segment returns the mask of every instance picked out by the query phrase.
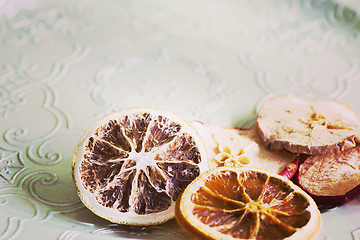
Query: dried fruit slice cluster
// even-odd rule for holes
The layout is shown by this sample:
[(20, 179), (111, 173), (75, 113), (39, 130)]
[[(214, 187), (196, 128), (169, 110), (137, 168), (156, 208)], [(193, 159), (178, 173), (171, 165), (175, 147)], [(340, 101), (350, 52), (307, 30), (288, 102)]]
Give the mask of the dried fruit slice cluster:
[(266, 100), (260, 108), (257, 120), (257, 125), (258, 131), (264, 142), (271, 149), (285, 149), (291, 152), (305, 154), (302, 157), (297, 175), (298, 184), (309, 193), (320, 203), (325, 203), (332, 204), (350, 200), (360, 194), (359, 187), (360, 189), (360, 121), (358, 115), (353, 111), (351, 107), (341, 102), (327, 99), (307, 100), (299, 98), (293, 95), (286, 95)]
[(289, 180), (270, 172), (253, 168), (244, 167), (240, 168), (228, 167), (220, 167), (212, 169), (196, 178), (185, 190), (179, 199), (176, 206), (176, 217), (182, 227), (202, 239), (227, 239), (231, 240), (240, 239), (314, 239), (320, 231), (321, 225), (321, 216), (316, 204), (310, 196)]
[(174, 202), (185, 187), (202, 172), (208, 169), (205, 149), (195, 130), (184, 120), (168, 112), (152, 108), (132, 108), (113, 113), (94, 124), (84, 135), (76, 149), (73, 160), (73, 177), (80, 197), (84, 204), (97, 215), (116, 223), (136, 225), (148, 225), (160, 223), (174, 217)]

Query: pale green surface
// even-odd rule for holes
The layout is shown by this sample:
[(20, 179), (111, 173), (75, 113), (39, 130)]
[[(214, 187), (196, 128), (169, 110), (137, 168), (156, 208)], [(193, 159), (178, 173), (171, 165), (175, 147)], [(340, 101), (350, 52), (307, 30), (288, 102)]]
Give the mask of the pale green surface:
[[(307, 98), (320, 97), (343, 100), (360, 113), (359, 95), (360, 83), (360, 15), (356, 13), (360, 8), (357, 0), (341, 0), (343, 6), (328, 0), (317, 1), (243, 0), (148, 1), (44, 0), (0, 0), (0, 148), (0, 239), (113, 239), (121, 237), (145, 239), (181, 239), (186, 236), (173, 221), (154, 228), (140, 228), (116, 227), (95, 216), (80, 203), (71, 179), (71, 159), (74, 148), (83, 131), (103, 115), (120, 108), (138, 106), (154, 106), (170, 110), (188, 120), (196, 119), (225, 126), (240, 126), (253, 118), (262, 101), (271, 96), (292, 92)], [(351, 232), (360, 227), (360, 201), (356, 200), (346, 205), (323, 214), (323, 230), (321, 238), (334, 239), (352, 239)], [(353, 233), (354, 238), (359, 239), (359, 231)]]

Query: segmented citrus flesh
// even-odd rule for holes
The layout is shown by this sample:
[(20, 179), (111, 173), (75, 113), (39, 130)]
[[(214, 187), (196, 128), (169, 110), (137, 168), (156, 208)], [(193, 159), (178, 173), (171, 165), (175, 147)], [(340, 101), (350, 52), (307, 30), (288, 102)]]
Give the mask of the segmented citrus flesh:
[(320, 229), (321, 221), (320, 213), (314, 201), (305, 192), (288, 180), (278, 175), (266, 171), (250, 168), (242, 168), (220, 167), (211, 170), (201, 175), (187, 187), (178, 202), (176, 210), (176, 214), (179, 224), (193, 234), (199, 236), (203, 239), (311, 239), (316, 236)]
[(196, 177), (203, 171), (207, 169), (206, 155), (202, 143), (190, 125), (180, 118), (168, 112), (150, 108), (135, 108), (116, 112), (104, 118), (89, 129), (79, 143), (74, 155), (73, 173), (75, 183), (80, 197), (84, 204), (96, 214), (113, 222), (134, 225), (145, 225), (156, 224), (166, 221), (174, 216), (174, 204), (181, 191)]

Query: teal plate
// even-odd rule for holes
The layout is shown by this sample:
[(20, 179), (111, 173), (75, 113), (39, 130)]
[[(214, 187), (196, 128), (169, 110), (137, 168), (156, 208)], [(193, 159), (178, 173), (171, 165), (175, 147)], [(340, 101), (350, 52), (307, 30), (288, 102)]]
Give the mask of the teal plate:
[[(318, 97), (341, 100), (349, 104), (360, 114), (359, 92), (360, 86), (360, 6), (357, 0), (340, 1), (322, 0), (223, 0), (166, 1), (112, 0), (106, 1), (84, 0), (0, 0), (0, 235), (0, 239), (58, 239), (62, 240), (99, 239), (190, 239), (189, 235), (180, 229), (175, 220), (153, 227), (132, 227), (115, 225), (99, 218), (86, 209), (79, 200), (71, 176), (71, 165), (74, 148), (82, 134), (91, 124), (104, 115), (118, 109), (139, 106), (154, 106), (172, 111), (188, 120), (196, 120), (226, 126), (251, 126), (260, 105), (268, 97), (289, 93), (293, 93), (306, 98)], [(360, 239), (360, 198), (323, 212), (323, 226), (320, 239)]]

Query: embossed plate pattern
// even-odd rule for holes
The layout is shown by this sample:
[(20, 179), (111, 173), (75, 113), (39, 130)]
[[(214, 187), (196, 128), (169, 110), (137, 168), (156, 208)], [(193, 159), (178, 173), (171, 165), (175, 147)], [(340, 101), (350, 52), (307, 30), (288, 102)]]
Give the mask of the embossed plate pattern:
[[(269, 97), (290, 92), (306, 97), (321, 97), (341, 100), (351, 105), (360, 114), (358, 95), (360, 87), (360, 6), (357, 0), (334, 1), (330, 0), (224, 0), (167, 1), (111, 0), (106, 1), (84, 0), (0, 0), (0, 239), (150, 239), (184, 239), (190, 237), (178, 227), (175, 220), (156, 227), (130, 227), (114, 225), (95, 216), (80, 203), (71, 179), (71, 161), (74, 147), (86, 128), (103, 115), (120, 108), (136, 106), (155, 106), (173, 111), (188, 120), (196, 120), (228, 126), (251, 126), (261, 103)], [(360, 198), (341, 206), (323, 212), (323, 228), (320, 239), (360, 239)]]

